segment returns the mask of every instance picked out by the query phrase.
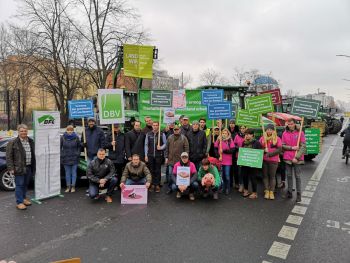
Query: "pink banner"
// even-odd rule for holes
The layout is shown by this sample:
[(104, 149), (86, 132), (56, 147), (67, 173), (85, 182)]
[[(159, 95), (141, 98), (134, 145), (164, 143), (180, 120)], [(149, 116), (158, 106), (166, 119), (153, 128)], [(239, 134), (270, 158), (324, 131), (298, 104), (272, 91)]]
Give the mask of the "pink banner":
[(147, 204), (148, 191), (145, 185), (125, 185), (125, 187), (121, 192), (121, 204)]

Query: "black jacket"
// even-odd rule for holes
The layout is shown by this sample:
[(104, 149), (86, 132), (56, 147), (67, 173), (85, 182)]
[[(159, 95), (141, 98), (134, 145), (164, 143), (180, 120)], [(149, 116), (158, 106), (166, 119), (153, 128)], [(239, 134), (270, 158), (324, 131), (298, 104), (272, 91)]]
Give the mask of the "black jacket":
[(109, 149), (108, 158), (114, 163), (120, 164), (124, 164), (126, 160), (125, 159), (125, 137), (124, 133), (118, 132), (120, 133), (115, 133), (115, 140), (116, 142), (115, 151), (113, 151), (112, 139), (112, 133), (107, 134), (106, 141), (106, 148)]
[(115, 174), (115, 169), (114, 165), (110, 159), (106, 158), (105, 159), (101, 161), (101, 160), (97, 158), (90, 162), (90, 163), (88, 167), (87, 174), (87, 176), (90, 181), (94, 183), (99, 183), (99, 180), (102, 179), (110, 180)]
[(66, 132), (61, 138), (60, 144), (61, 154), (61, 163), (64, 165), (75, 165), (79, 163), (80, 156), (81, 150), (81, 144), (78, 136), (73, 137), (67, 136)]
[(180, 130), (181, 134), (186, 135), (184, 136), (188, 137), (188, 134), (192, 131), (192, 127), (189, 125), (187, 126), (181, 126)]
[(192, 162), (196, 162), (201, 160), (205, 157), (206, 153), (207, 145), (207, 141), (205, 132), (201, 130), (196, 131), (196, 132), (191, 129), (191, 131), (187, 134), (189, 144), (189, 148), (190, 154), (189, 152), (189, 157)]
[(134, 154), (138, 154), (143, 161), (144, 159), (144, 148), (145, 134), (140, 131), (141, 132), (137, 132), (134, 129), (125, 134), (125, 149), (127, 158), (129, 158)]
[(344, 137), (344, 138), (343, 142), (348, 145), (350, 145), (350, 127), (347, 128), (341, 132), (340, 136), (343, 137)]
[[(86, 135), (86, 140), (87, 154), (90, 159), (93, 159), (97, 154), (99, 148), (105, 148), (105, 136), (103, 130), (95, 125), (91, 130), (89, 127), (85, 129)], [(82, 135), (81, 140), (83, 143), (83, 137)]]
[[(26, 154), (19, 137), (16, 138), (9, 142), (6, 148), (6, 161), (8, 170), (14, 170), (14, 174), (15, 176), (20, 175), (24, 175), (26, 172)], [(32, 172), (34, 175), (36, 166), (35, 153), (34, 143), (33, 139), (29, 138), (28, 138), (31, 149), (31, 160)]]

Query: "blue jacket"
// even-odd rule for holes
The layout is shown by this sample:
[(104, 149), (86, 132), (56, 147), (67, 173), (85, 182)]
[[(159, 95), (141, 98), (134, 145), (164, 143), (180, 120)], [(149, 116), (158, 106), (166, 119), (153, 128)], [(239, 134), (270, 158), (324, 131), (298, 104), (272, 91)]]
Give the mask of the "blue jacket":
[[(87, 154), (89, 158), (89, 159), (93, 159), (97, 154), (99, 148), (105, 148), (105, 136), (103, 130), (95, 125), (91, 130), (89, 127), (85, 129), (86, 134), (86, 138)], [(83, 135), (82, 137), (82, 142), (83, 140)]]
[(68, 133), (64, 133), (64, 134), (61, 138), (60, 146), (61, 154), (61, 163), (64, 165), (74, 165), (79, 163), (79, 161), (81, 150), (81, 144), (78, 137), (75, 132), (71, 135), (66, 134)]

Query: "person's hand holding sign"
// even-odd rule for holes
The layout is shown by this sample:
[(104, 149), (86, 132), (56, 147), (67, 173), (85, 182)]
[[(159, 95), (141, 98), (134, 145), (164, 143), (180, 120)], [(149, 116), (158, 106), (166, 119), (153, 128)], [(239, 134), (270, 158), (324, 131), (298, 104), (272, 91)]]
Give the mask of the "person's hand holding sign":
[(114, 141), (111, 142), (112, 146), (116, 146), (116, 142)]
[(107, 181), (106, 179), (100, 179), (99, 181), (99, 185), (101, 188), (104, 187), (104, 186)]
[(181, 193), (182, 191), (182, 194), (185, 190), (186, 192), (187, 186), (183, 185), (179, 185), (178, 187)]

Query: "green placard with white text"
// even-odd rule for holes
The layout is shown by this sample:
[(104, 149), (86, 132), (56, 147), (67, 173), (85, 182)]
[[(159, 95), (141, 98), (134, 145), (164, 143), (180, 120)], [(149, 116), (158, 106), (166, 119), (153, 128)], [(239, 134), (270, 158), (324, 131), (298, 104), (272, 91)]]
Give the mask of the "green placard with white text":
[(244, 110), (242, 109), (238, 111), (238, 112), (236, 120), (236, 124), (240, 126), (245, 126), (250, 128), (259, 127), (261, 126), (260, 120), (261, 121), (260, 115), (254, 114), (249, 114), (248, 110)]
[(237, 164), (242, 166), (246, 166), (256, 168), (262, 168), (263, 158), (264, 150), (258, 149), (246, 148), (240, 147), (239, 150), (238, 159)]
[(124, 74), (125, 76), (141, 78), (149, 79), (153, 79), (153, 52), (154, 46), (145, 46), (135, 45), (123, 44), (123, 56)]
[(305, 130), (306, 148), (307, 154), (316, 154), (320, 153), (320, 144), (321, 136), (320, 129), (318, 128), (309, 128)]
[(275, 111), (274, 110), (274, 106), (272, 100), (272, 95), (270, 94), (262, 94), (262, 95), (246, 98), (246, 103), (249, 114), (261, 114), (271, 112)]
[(98, 104), (99, 110), (100, 124), (110, 124), (125, 123), (124, 105), (123, 90), (121, 89), (98, 89)]

